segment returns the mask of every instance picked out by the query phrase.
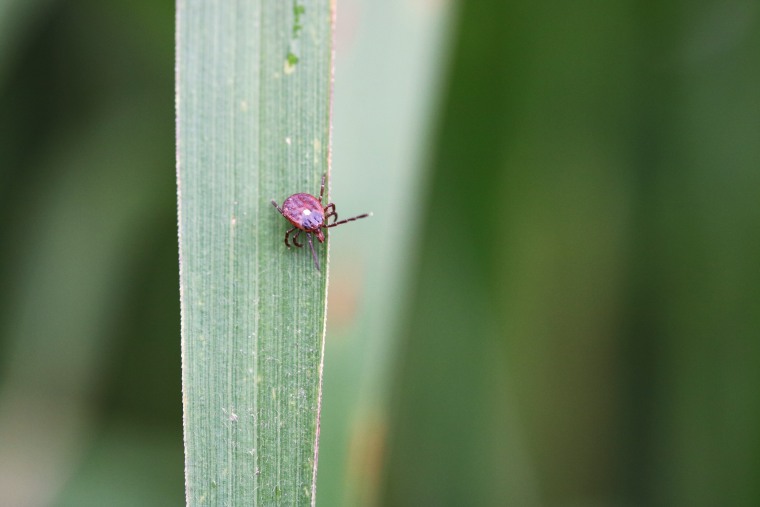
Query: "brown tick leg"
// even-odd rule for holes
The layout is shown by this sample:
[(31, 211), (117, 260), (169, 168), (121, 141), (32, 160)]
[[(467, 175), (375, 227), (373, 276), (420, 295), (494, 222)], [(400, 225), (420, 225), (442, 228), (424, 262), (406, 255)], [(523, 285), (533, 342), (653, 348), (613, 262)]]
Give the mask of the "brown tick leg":
[(298, 242), (298, 238), (302, 230), (298, 229), (297, 229), (296, 233), (291, 236), (291, 239), (294, 245), (300, 248), (304, 245)]
[(287, 247), (290, 248), (289, 237), (293, 231), (295, 231), (299, 229), (295, 227), (294, 227), (286, 231), (284, 241)]
[(336, 211), (335, 204), (331, 203), (323, 208), (324, 216), (324, 223), (326, 227), (329, 221), (328, 219), (333, 216), (333, 222), (338, 222), (338, 215)]
[(311, 238), (312, 234), (308, 233), (306, 233), (307, 238), (309, 243), (312, 254), (313, 260), (317, 271), (320, 271), (319, 263), (314, 249), (313, 246), (312, 240)]
[(346, 219), (340, 221), (336, 221), (331, 224), (323, 226), (326, 227), (332, 227), (346, 223), (361, 219), (370, 216), (369, 212), (368, 214), (364, 214)]

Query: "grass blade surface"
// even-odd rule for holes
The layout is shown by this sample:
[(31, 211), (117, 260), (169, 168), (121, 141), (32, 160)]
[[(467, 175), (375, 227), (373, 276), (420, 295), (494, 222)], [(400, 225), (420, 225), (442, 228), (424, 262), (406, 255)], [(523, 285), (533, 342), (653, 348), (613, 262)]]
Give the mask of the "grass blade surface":
[(309, 250), (286, 249), (282, 240), (288, 224), (269, 203), (297, 192), (318, 193), (320, 177), (328, 169), (332, 12), (328, 1), (266, 2), (179, 0), (178, 4), (177, 37), (177, 101), (178, 169), (182, 320), (183, 384), (187, 500), (189, 505), (313, 505), (314, 499), (326, 289), (327, 245), (316, 245), (322, 272), (315, 271)]

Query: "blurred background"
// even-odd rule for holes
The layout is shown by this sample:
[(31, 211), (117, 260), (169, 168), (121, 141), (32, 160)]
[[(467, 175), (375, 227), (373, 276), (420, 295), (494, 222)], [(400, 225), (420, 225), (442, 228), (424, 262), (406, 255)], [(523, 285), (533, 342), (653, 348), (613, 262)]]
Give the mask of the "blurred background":
[[(760, 506), (760, 4), (752, 0), (535, 2), (414, 0), (339, 0), (338, 10), (332, 197), (345, 215), (373, 211), (374, 218), (331, 238), (331, 277), (318, 493), (319, 505)], [(0, 506), (170, 506), (184, 503), (174, 153), (174, 4), (164, 0), (1, 0), (0, 22)]]

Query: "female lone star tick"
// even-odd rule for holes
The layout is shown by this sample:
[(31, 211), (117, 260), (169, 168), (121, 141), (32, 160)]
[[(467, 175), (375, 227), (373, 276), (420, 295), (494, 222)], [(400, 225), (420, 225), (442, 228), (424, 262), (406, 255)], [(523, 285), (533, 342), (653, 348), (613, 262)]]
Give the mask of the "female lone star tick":
[[(293, 194), (284, 201), (281, 208), (273, 199), (270, 203), (294, 226), (285, 233), (284, 243), (290, 249), (289, 236), (294, 245), (300, 248), (304, 245), (298, 242), (298, 237), (303, 230), (306, 234), (316, 268), (320, 270), (319, 265), (312, 241), (312, 233), (316, 235), (321, 244), (325, 239), (322, 229), (330, 228), (370, 216), (369, 212), (361, 215), (339, 221), (334, 202), (323, 207), (322, 202), (325, 184), (325, 174), (322, 178), (319, 199), (309, 194), (303, 193)], [(329, 217), (333, 217), (333, 222), (329, 223)], [(295, 235), (290, 236), (295, 230)]]

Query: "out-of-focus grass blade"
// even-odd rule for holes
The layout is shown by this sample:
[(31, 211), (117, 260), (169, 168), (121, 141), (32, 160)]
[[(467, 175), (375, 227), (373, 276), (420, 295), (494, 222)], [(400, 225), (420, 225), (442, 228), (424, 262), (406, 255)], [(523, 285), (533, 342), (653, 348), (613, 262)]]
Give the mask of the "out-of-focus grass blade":
[(13, 63), (19, 48), (23, 45), (37, 20), (45, 14), (53, 0), (0, 0), (0, 86), (4, 84), (9, 66)]
[[(341, 3), (338, 10), (334, 120), (334, 198), (340, 213), (373, 210), (372, 220), (340, 231), (331, 241), (331, 263), (340, 268), (331, 271), (326, 353), (330, 367), (326, 370), (319, 482), (320, 501), (328, 505), (351, 507), (376, 504), (389, 406), (388, 398), (400, 354), (399, 321), (408, 306), (414, 282), (410, 261), (416, 252), (429, 169), (427, 161), (434, 112), (439, 100), (449, 42), (449, 20), (457, 9), (453, 2), (381, 2), (361, 0)], [(380, 103), (384, 107), (366, 107)], [(388, 73), (377, 69), (394, 69)]]
[(297, 192), (318, 193), (320, 178), (328, 166), (331, 60), (332, 8), (327, 0), (267, 2), (180, 0), (177, 5), (177, 125), (183, 372), (187, 504), (192, 505), (308, 505), (314, 502), (326, 287), (326, 245), (316, 245), (322, 271), (315, 270), (308, 248), (287, 250), (282, 240), (288, 224), (269, 203)]

